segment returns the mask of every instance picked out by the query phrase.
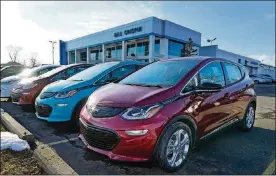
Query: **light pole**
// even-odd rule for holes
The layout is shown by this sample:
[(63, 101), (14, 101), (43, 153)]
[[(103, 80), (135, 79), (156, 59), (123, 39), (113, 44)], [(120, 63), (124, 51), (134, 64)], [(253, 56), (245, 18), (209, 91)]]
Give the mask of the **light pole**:
[(52, 43), (52, 53), (53, 63), (54, 65), (54, 44), (57, 42), (55, 41), (50, 41), (48, 42)]
[(215, 38), (211, 40), (209, 39), (207, 39), (208, 44), (210, 42), (212, 46), (212, 42), (216, 40), (216, 38)]

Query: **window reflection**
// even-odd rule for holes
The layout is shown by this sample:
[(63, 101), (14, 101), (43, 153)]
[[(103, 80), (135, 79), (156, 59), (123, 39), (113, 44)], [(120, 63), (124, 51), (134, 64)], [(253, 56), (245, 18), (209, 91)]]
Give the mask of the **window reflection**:
[(69, 54), (69, 64), (75, 63), (75, 51), (70, 51)]
[(136, 50), (137, 56), (148, 56), (149, 52), (149, 42), (147, 41), (143, 42), (141, 42), (137, 43), (137, 49)]
[(168, 53), (169, 55), (174, 56), (184, 57), (185, 44), (178, 42), (170, 40), (169, 41), (169, 46), (168, 51), (169, 49)]
[(160, 52), (160, 40), (155, 40), (154, 53), (155, 53), (159, 54)]
[(223, 71), (219, 62), (213, 62), (204, 67), (199, 73), (200, 80), (200, 84), (207, 83), (214, 83), (219, 84), (223, 87), (225, 86), (224, 75), (223, 76)]

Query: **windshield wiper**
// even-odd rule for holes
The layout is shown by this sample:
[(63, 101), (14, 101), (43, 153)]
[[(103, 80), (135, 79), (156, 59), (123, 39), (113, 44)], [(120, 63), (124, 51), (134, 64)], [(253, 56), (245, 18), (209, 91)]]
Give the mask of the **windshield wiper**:
[(135, 84), (129, 83), (125, 83), (125, 85), (139, 86), (146, 87), (155, 87), (162, 88), (164, 87), (160, 85), (156, 85), (142, 84)]
[(73, 79), (70, 81), (85, 81), (82, 79)]

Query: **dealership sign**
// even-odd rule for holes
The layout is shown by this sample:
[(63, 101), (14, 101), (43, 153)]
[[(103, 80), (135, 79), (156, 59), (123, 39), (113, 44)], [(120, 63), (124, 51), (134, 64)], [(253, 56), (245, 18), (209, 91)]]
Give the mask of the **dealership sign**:
[(122, 32), (123, 31), (114, 33), (114, 37), (120, 37), (124, 35), (122, 34), (126, 35), (133, 34), (137, 32), (141, 32), (143, 28), (141, 26), (139, 27), (133, 28), (125, 30)]

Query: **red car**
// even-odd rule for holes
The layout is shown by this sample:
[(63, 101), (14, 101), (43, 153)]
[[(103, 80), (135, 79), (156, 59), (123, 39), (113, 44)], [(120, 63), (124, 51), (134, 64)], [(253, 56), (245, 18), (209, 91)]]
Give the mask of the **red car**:
[(13, 89), (11, 94), (12, 102), (16, 104), (23, 105), (30, 105), (34, 107), (35, 100), (36, 98), (44, 87), (51, 83), (59, 80), (66, 79), (92, 66), (93, 65), (87, 64), (72, 64), (70, 65), (62, 66), (48, 72), (39, 76), (40, 77), (36, 77), (25, 79), (23, 79), (18, 85), (18, 86)]
[(114, 160), (129, 161), (144, 161), (152, 159), (156, 163), (162, 168), (168, 171), (174, 171), (180, 168), (185, 162), (196, 141), (204, 138), (236, 122), (243, 131), (250, 131), (253, 126), (255, 118), (256, 100), (256, 95), (254, 89), (254, 83), (245, 72), (242, 66), (226, 60), (215, 58), (192, 57), (188, 58), (171, 59), (150, 64), (132, 74), (116, 84), (112, 83), (104, 86), (93, 93), (90, 97), (80, 113), (80, 126), (81, 132), (80, 137), (89, 149), (103, 154)]

